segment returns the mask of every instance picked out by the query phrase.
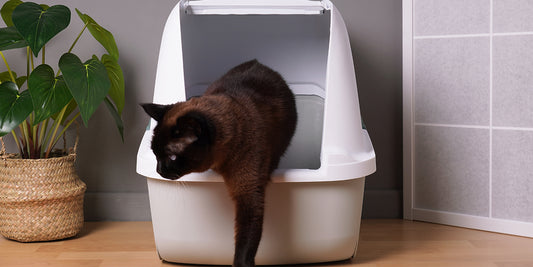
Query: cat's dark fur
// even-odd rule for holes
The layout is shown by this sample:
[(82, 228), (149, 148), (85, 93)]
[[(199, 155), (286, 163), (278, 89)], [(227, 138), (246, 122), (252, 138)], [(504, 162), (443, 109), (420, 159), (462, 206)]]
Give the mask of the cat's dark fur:
[(200, 97), (194, 97), (187, 101), (170, 105), (142, 104), (146, 112), (157, 121), (152, 141), (152, 149), (157, 158), (157, 170), (164, 178), (177, 179), (186, 174), (193, 172), (202, 172), (211, 168), (223, 177), (228, 190), (235, 203), (236, 212), (235, 227), (235, 252), (233, 266), (255, 266), (254, 260), (261, 237), (263, 221), (265, 190), (273, 171), (278, 165), (280, 159), (290, 142), (295, 130), (297, 118), (294, 96), (280, 74), (254, 60), (235, 67), (209, 86), (205, 93)]

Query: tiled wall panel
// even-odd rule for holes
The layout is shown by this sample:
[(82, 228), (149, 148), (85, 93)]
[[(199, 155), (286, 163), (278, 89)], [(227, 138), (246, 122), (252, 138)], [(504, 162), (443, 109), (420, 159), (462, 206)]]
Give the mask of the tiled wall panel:
[(415, 196), (416, 208), (445, 211), (480, 216), (489, 216), (489, 131), (484, 129), (478, 129), (443, 127), (417, 126), (415, 130), (416, 137), (415, 152), (416, 169), (415, 184), (416, 192)]
[(492, 185), (493, 191), (492, 196), (493, 216), (496, 218), (533, 222), (533, 131), (495, 130), (493, 133), (493, 174)]
[(533, 31), (533, 1), (529, 0), (493, 0), (493, 28), (495, 33), (525, 32), (529, 32)]
[(533, 35), (494, 36), (493, 41), (493, 123), (496, 126), (519, 127), (526, 127), (533, 128)]
[(490, 24), (489, 11), (489, 0), (423, 0), (419, 1), (415, 1), (415, 36), (432, 35), (461, 34), (488, 33)]
[(412, 40), (413, 70), (412, 78), (413, 110), (413, 208), (419, 209), (470, 215), (528, 223), (533, 222), (533, 1), (529, 0), (412, 0), (413, 34)]
[(479, 38), (420, 39), (415, 41), (415, 100), (416, 104), (415, 115), (416, 122), (421, 123), (454, 124), (479, 125), (489, 125), (489, 99), (490, 95), (489, 88), (489, 64), (490, 44), (488, 36)]

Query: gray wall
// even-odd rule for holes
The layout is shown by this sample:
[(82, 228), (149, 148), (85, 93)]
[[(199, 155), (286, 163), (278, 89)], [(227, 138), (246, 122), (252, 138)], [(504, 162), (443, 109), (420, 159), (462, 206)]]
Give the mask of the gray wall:
[(347, 27), (350, 38), (358, 86), (358, 90), (362, 116), (371, 137), (376, 154), (377, 164), (377, 171), (366, 179), (365, 195), (363, 211), (363, 218), (397, 218), (402, 217), (402, 89), (402, 1), (398, 0), (332, 0), (342, 14)]
[[(125, 125), (125, 143), (121, 141), (110, 116), (104, 108), (100, 108), (90, 122), (88, 129), (83, 128), (80, 132), (81, 140), (78, 153), (79, 176), (88, 184), (86, 199), (86, 220), (150, 220), (146, 181), (135, 170), (137, 149), (148, 120), (138, 104), (151, 101), (161, 36), (166, 19), (177, 0), (140, 1), (98, 0), (89, 1), (75, 0), (53, 0), (53, 4), (67, 4), (71, 9), (75, 7), (90, 15), (103, 26), (113, 32), (120, 51), (120, 63), (123, 68), (126, 81), (126, 104), (123, 117)], [(401, 76), (401, 0), (333, 0), (343, 15), (349, 31), (358, 81), (362, 115), (371, 136), (377, 155), (377, 172), (367, 177), (363, 217), (401, 217), (402, 168)], [(58, 56), (67, 49), (81, 28), (81, 24), (77, 16), (73, 14), (70, 30), (57, 36), (47, 51), (48, 58)], [(102, 55), (103, 49), (86, 34), (74, 52), (87, 59), (93, 54)], [(21, 55), (17, 52), (11, 52), (7, 54), (12, 66)], [(56, 61), (49, 61), (55, 69)], [(15, 67), (23, 72), (24, 66)], [(2, 64), (0, 72), (6, 70)]]

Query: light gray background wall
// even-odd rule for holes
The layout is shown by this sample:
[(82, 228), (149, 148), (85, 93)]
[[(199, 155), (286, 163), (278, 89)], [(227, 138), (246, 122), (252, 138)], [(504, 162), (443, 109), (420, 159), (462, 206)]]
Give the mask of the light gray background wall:
[[(95, 0), (91, 1), (75, 0), (45, 1), (50, 4), (64, 4), (88, 14), (114, 34), (120, 51), (120, 63), (124, 72), (126, 83), (126, 104), (123, 117), (125, 125), (125, 142), (122, 143), (109, 114), (102, 106), (90, 121), (89, 129), (81, 128), (78, 164), (79, 176), (89, 185), (86, 197), (86, 220), (150, 220), (146, 180), (135, 172), (137, 149), (148, 119), (138, 104), (151, 101), (161, 36), (166, 18), (178, 0), (141, 1), (137, 0)], [(383, 217), (396, 218), (401, 216), (402, 182), (401, 59), (401, 0), (332, 0), (343, 15), (349, 32), (359, 88), (361, 112), (370, 134), (377, 156), (377, 172), (367, 177), (363, 214), (364, 217)], [(77, 15), (73, 14), (70, 29), (56, 37), (47, 51), (48, 58), (58, 58), (60, 54), (66, 51), (82, 26)], [(105, 51), (85, 33), (75, 51), (83, 59), (87, 59), (93, 54), (100, 55)], [(12, 51), (7, 54), (12, 66), (23, 55), (19, 52)], [(14, 68), (23, 72), (24, 66), (20, 65)], [(55, 69), (57, 61), (48, 61)], [(5, 70), (5, 66), (0, 65), (0, 72)]]

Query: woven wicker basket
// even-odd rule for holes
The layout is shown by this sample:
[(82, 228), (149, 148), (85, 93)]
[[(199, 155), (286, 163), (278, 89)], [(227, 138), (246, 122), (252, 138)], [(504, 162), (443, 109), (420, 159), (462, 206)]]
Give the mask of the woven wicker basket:
[(0, 232), (4, 237), (22, 242), (49, 241), (63, 239), (77, 235), (82, 229), (84, 219), (83, 212), (83, 200), (86, 186), (78, 177), (75, 170), (76, 153), (69, 155), (46, 159), (23, 159), (15, 158), (11, 155), (3, 155), (0, 161)]

